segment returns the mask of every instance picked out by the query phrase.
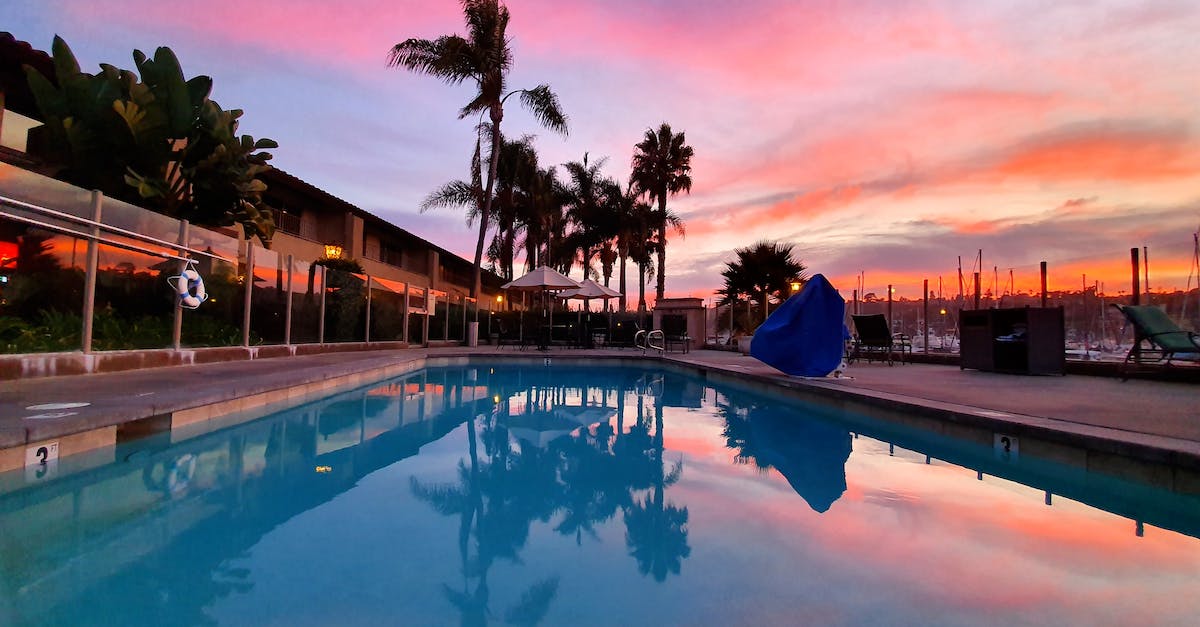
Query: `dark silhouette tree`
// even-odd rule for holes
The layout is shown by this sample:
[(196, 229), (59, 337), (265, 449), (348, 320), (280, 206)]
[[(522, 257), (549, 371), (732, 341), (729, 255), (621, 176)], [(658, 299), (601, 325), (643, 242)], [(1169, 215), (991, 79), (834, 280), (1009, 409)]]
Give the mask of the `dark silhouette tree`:
[(663, 122), (657, 131), (650, 129), (646, 131), (643, 140), (636, 145), (632, 166), (631, 183), (639, 192), (647, 195), (651, 202), (657, 201), (657, 208), (652, 225), (657, 233), (657, 274), (656, 299), (660, 300), (664, 297), (665, 281), (665, 263), (668, 226), (672, 227), (681, 237), (685, 233), (683, 223), (667, 211), (667, 197), (681, 192), (690, 193), (692, 183), (690, 162), (694, 154), (693, 148), (686, 144), (684, 132), (674, 133), (669, 124)]
[[(545, 83), (531, 89), (507, 91), (506, 80), (513, 61), (509, 38), (505, 32), (511, 15), (508, 8), (497, 0), (463, 0), (462, 4), (468, 35), (445, 35), (432, 40), (411, 38), (394, 46), (390, 51), (388, 65), (434, 76), (453, 86), (469, 80), (474, 82), (478, 90), (473, 99), (460, 110), (459, 119), (487, 112), (490, 122), (490, 159), (478, 210), (479, 232), (474, 262), (475, 266), (471, 296), (479, 297), (482, 260), (493, 208), (493, 189), (497, 176), (504, 105), (508, 97), (518, 93), (521, 102), (544, 127), (566, 135), (567, 120), (555, 95)], [(481, 138), (477, 137), (476, 154), (480, 153)]]
[(722, 273), (724, 284), (719, 293), (723, 295), (723, 303), (736, 303), (739, 294), (748, 294), (761, 304), (764, 321), (768, 311), (768, 299), (772, 297), (782, 300), (791, 289), (792, 283), (803, 283), (806, 279), (806, 266), (794, 256), (794, 245), (770, 241), (760, 241), (750, 246), (735, 249), (736, 259), (727, 263)]

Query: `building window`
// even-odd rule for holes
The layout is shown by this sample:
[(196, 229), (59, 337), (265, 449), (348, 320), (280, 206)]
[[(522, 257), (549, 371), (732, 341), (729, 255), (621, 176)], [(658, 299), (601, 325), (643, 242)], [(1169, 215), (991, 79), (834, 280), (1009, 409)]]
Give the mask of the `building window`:
[(403, 267), (403, 258), (402, 251), (398, 248), (381, 242), (379, 253), (379, 261), (398, 267)]
[(275, 220), (277, 230), (293, 235), (300, 236), (302, 231), (301, 216), (297, 214), (289, 213), (283, 210), (276, 211)]

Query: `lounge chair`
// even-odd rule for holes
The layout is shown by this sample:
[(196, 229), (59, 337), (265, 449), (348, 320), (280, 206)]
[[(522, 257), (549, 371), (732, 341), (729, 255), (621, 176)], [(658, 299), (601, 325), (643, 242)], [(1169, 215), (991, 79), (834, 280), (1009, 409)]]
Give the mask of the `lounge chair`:
[(887, 319), (883, 314), (851, 315), (856, 330), (847, 362), (851, 363), (857, 359), (865, 358), (870, 362), (877, 358), (892, 365), (894, 356), (898, 354), (901, 362), (905, 362), (906, 352), (911, 352), (911, 341), (905, 334), (892, 334)]
[(1134, 329), (1134, 342), (1121, 367), (1122, 378), (1127, 379), (1129, 364), (1138, 364), (1162, 363), (1169, 366), (1173, 360), (1200, 361), (1200, 336), (1193, 332), (1183, 330), (1170, 319), (1160, 307), (1149, 305), (1127, 305), (1113, 304), (1112, 306), (1122, 312)]

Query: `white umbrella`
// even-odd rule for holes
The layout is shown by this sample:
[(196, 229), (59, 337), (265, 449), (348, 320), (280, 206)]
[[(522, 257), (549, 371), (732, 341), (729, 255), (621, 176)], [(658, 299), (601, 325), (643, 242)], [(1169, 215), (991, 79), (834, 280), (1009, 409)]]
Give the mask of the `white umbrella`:
[(579, 283), (546, 266), (539, 267), (520, 277), (501, 286), (502, 289), (549, 290), (555, 290), (576, 289), (580, 287)]
[(620, 292), (602, 285), (591, 279), (586, 279), (580, 283), (578, 288), (566, 290), (559, 293), (559, 297), (571, 299), (581, 299), (588, 300), (593, 298), (606, 299), (622, 296)]
[[(571, 299), (584, 299), (584, 308), (589, 310), (589, 327), (590, 325), (590, 309), (588, 304), (590, 299), (597, 298), (605, 300), (622, 296), (620, 292), (602, 285), (591, 279), (586, 279), (580, 283), (580, 288), (560, 292), (558, 296), (562, 298)], [(592, 347), (592, 339), (589, 337), (587, 340), (588, 347)], [(579, 317), (582, 324), (582, 312)]]
[[(543, 265), (516, 279), (501, 286), (502, 289), (511, 289), (535, 291), (556, 291), (570, 289), (576, 289), (580, 287), (579, 283), (548, 267)], [(543, 318), (546, 317), (545, 303), (546, 299), (543, 295)], [(538, 348), (545, 349), (544, 345)], [(521, 333), (523, 337), (523, 327)]]

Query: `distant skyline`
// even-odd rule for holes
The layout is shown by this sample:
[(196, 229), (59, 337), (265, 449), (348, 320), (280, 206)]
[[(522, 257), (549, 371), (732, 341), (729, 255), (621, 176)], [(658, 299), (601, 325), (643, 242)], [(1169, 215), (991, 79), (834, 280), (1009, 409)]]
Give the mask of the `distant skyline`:
[[(863, 275), (865, 291), (919, 297), (922, 278), (957, 294), (957, 256), (969, 275), (982, 248), (985, 292), (998, 274), (998, 292), (1007, 289), (1010, 268), (1018, 289), (1033, 289), (1041, 260), (1050, 263), (1052, 289), (1073, 289), (1102, 280), (1106, 294), (1130, 291), (1129, 248), (1149, 247), (1151, 288), (1186, 287), (1200, 215), (1200, 29), (1200, 4), (1192, 2), (795, 2), (511, 0), (512, 88), (550, 83), (571, 120), (569, 138), (543, 131), (515, 106), (507, 109), (504, 130), (511, 137), (533, 132), (543, 165), (609, 157), (603, 172), (625, 183), (634, 146), (646, 130), (668, 121), (695, 149), (692, 194), (677, 196), (668, 204), (687, 224), (687, 236), (670, 239), (666, 295), (710, 298), (734, 249), (766, 238), (792, 243), (810, 272), (823, 272), (848, 299)], [(0, 28), (44, 51), (59, 33), (89, 72), (104, 62), (132, 69), (132, 50), (169, 46), (178, 54), (187, 77), (205, 73), (214, 79), (213, 98), (226, 108), (244, 108), (241, 131), (280, 142), (272, 164), (470, 260), (476, 238), (462, 211), (417, 212), (421, 199), (443, 182), (468, 176), (474, 121), (456, 118), (473, 91), (385, 65), (389, 48), (404, 39), (465, 32), (459, 2), (278, 0), (177, 3), (142, 0), (7, 0), (0, 4)]]

